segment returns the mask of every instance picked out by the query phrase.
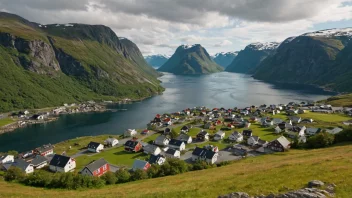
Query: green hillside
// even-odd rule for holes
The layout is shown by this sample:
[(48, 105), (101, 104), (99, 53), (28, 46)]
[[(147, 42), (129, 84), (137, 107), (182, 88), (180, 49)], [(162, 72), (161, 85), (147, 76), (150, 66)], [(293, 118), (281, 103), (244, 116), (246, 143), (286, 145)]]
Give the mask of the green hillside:
[(119, 100), (123, 98), (139, 99), (159, 93), (163, 91), (157, 78), (158, 74), (152, 67), (148, 66), (136, 45), (127, 39), (119, 39), (111, 29), (105, 26), (97, 25), (93, 26), (80, 24), (56, 25), (41, 25), (27, 21), (15, 15), (0, 13), (0, 65), (1, 69), (0, 88), (1, 92), (0, 111), (9, 111), (14, 109), (31, 108), (37, 108), (60, 105), (64, 103), (91, 100)]
[(247, 158), (226, 166), (198, 171), (194, 171), (178, 175), (144, 180), (122, 184), (107, 186), (101, 189), (69, 190), (58, 190), (29, 187), (14, 183), (9, 183), (4, 181), (0, 181), (0, 194), (6, 197), (52, 197), (56, 196), (65, 197), (143, 197), (166, 197), (170, 198), (177, 197), (207, 197), (212, 198), (217, 196), (234, 192), (246, 192), (252, 195), (257, 195), (274, 193), (276, 194), (306, 187), (307, 182), (315, 179), (330, 183), (337, 184), (336, 197), (341, 198), (349, 198), (352, 193), (352, 180), (350, 176), (352, 173), (351, 163), (352, 153), (352, 145), (339, 145), (334, 147), (310, 150), (291, 150), (288, 152)]
[(187, 74), (185, 75), (198, 74), (206, 74), (218, 72), (223, 71), (222, 67), (218, 65), (212, 60), (207, 52), (201, 45), (197, 44), (198, 45), (188, 46), (183, 45), (177, 48), (176, 52), (169, 58), (167, 62), (158, 69), (158, 71), (169, 72), (175, 74), (180, 75)]

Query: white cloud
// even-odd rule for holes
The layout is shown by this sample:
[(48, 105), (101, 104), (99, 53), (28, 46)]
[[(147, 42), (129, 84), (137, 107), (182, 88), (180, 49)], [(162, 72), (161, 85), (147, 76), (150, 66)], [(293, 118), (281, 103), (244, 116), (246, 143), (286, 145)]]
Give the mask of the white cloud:
[(230, 45), (234, 44), (230, 41), (228, 40), (224, 40), (220, 42), (215, 44), (214, 47), (221, 47)]

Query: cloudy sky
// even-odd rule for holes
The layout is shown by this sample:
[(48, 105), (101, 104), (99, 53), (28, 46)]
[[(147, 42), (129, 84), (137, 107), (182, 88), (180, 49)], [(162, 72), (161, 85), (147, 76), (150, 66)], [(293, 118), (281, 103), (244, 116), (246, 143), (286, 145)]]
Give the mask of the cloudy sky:
[(204, 46), (211, 55), (220, 52), (235, 51), (243, 49), (247, 45), (253, 42), (264, 42), (275, 41), (279, 42), (290, 36), (294, 36), (307, 32), (322, 29), (348, 27), (352, 27), (352, 0), (59, 0), (0, 0), (0, 10), (17, 14), (29, 20), (43, 24), (62, 23), (72, 23), (103, 24), (112, 28), (118, 36), (129, 38), (138, 45), (144, 55), (157, 54), (164, 54), (171, 55), (180, 44), (194, 44), (198, 43)]

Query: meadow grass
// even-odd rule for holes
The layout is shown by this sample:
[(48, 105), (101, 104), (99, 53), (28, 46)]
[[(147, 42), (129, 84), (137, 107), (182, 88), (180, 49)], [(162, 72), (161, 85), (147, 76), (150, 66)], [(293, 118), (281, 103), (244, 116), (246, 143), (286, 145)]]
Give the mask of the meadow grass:
[(15, 120), (11, 118), (2, 118), (4, 119), (0, 119), (0, 127), (10, 124), (15, 122)]
[(94, 189), (73, 191), (67, 190), (53, 190), (23, 186), (19, 184), (0, 181), (0, 194), (5, 197), (49, 197), (47, 196), (74, 197), (171, 197), (215, 197), (226, 193), (242, 191), (254, 195), (274, 193), (280, 193), (305, 187), (308, 181), (315, 179), (330, 183), (337, 184), (336, 197), (343, 198), (349, 198), (352, 194), (352, 156), (352, 145), (348, 144), (321, 149), (307, 150), (291, 150), (285, 153), (278, 153), (248, 158), (244, 160), (237, 161), (227, 166), (198, 171), (190, 172), (178, 175), (127, 183), (123, 184), (108, 186), (101, 189)]

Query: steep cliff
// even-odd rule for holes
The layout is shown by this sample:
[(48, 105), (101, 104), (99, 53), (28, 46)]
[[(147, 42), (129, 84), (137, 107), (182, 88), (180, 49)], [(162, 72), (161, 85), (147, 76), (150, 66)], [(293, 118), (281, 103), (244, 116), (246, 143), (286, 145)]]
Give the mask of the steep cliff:
[(34, 108), (57, 105), (67, 102), (87, 100), (118, 100), (122, 98), (144, 98), (164, 91), (156, 78), (158, 74), (152, 67), (148, 66), (138, 48), (134, 43), (126, 39), (119, 39), (111, 29), (105, 26), (99, 25), (69, 24), (61, 24), (43, 25), (30, 22), (18, 16), (6, 13), (0, 13), (0, 52), (1, 80), (0, 89), (5, 98), (0, 103), (0, 111), (22, 108)]
[(226, 71), (230, 72), (243, 73), (251, 73), (266, 57), (275, 52), (276, 48), (278, 47), (279, 43), (273, 42), (270, 42), (266, 43), (253, 43), (245, 47), (245, 49), (240, 51), (236, 57), (232, 62), (226, 69)]
[(186, 74), (188, 75), (193, 74), (207, 74), (212, 73), (219, 72), (223, 70), (223, 68), (215, 63), (210, 57), (206, 50), (200, 45), (196, 44), (191, 46), (185, 45), (180, 46), (166, 63), (157, 70), (159, 71), (168, 72), (179, 75)]

